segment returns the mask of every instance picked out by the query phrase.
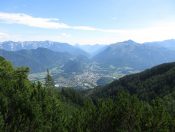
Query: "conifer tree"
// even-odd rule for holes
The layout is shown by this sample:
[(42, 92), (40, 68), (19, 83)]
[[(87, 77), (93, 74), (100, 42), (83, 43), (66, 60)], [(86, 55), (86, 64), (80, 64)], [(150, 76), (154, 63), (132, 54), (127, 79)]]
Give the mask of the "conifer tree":
[(55, 85), (54, 81), (50, 74), (48, 68), (47, 70), (47, 74), (45, 80), (45, 86), (48, 87), (54, 87)]

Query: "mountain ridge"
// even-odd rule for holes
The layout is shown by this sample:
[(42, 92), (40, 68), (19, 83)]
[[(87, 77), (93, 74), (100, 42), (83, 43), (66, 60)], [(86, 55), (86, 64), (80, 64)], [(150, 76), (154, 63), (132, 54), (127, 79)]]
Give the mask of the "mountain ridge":
[(7, 59), (7, 60), (12, 62), (15, 66), (19, 67), (20, 66), (26, 66), (30, 68), (31, 70), (31, 72), (37, 72), (46, 71), (47, 68), (50, 68), (55, 66), (62, 65), (71, 58), (73, 57), (73, 56), (67, 53), (59, 52), (55, 52), (51, 50), (44, 48), (36, 48), (38, 49), (33, 49), (27, 50), (25, 49), (17, 51), (8, 51), (0, 49), (0, 56), (2, 56)]
[(139, 69), (142, 70), (159, 64), (168, 62), (175, 61), (175, 55), (174, 51), (171, 50), (160, 46), (159, 47), (151, 46), (147, 44), (140, 44), (130, 40), (128, 41), (126, 41), (113, 44), (108, 46), (106, 49), (95, 56), (93, 58), (94, 61), (98, 61), (96, 62), (103, 64), (101, 65), (106, 65), (110, 66), (111, 65), (120, 67), (122, 66), (126, 66)]
[(175, 76), (175, 62), (170, 62), (172, 63), (167, 63), (161, 64), (151, 68), (147, 69), (142, 72), (134, 74), (128, 75), (126, 75), (126, 76), (114, 81), (111, 83), (107, 85), (102, 88), (97, 88), (93, 90), (94, 92), (92, 96), (105, 97), (112, 97), (116, 96), (117, 93), (122, 90), (129, 92), (129, 93), (134, 95), (136, 94), (140, 98), (147, 101), (154, 98), (155, 97), (164, 97), (164, 96), (169, 94), (173, 91), (175, 90), (175, 86), (174, 88), (175, 82), (174, 80)]
[(5, 50), (12, 51), (16, 51), (24, 49), (36, 49), (40, 47), (42, 48), (46, 48), (57, 52), (66, 52), (73, 55), (87, 55), (85, 56), (89, 55), (84, 51), (79, 48), (78, 48), (67, 43), (56, 42), (52, 41), (20, 41), (16, 42), (12, 41), (5, 41), (0, 43), (0, 48)]

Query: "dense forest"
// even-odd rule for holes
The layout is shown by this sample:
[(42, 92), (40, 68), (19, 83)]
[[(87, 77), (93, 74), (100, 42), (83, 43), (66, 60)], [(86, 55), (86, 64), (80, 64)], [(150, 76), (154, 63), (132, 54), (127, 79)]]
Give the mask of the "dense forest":
[(8, 62), (4, 58), (0, 57), (0, 131), (27, 132), (72, 132), (126, 132), (124, 131), (133, 132), (138, 131), (153, 132), (160, 131), (158, 132), (175, 131), (175, 67), (175, 63), (164, 64), (134, 75), (130, 75), (115, 81), (108, 85), (102, 88), (97, 88), (93, 90), (81, 91), (77, 91), (70, 88), (55, 88), (53, 80), (48, 70), (44, 85), (39, 82), (29, 82), (28, 77), (29, 69), (24, 67), (19, 68), (15, 68)]

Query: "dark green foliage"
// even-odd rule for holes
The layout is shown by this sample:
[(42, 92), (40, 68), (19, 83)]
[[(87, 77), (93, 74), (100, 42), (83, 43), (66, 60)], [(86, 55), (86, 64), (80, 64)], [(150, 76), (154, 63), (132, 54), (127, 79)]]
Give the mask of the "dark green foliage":
[(137, 94), (141, 100), (142, 99), (149, 101), (157, 97), (163, 97), (175, 91), (175, 63), (166, 63), (168, 64), (163, 64), (150, 69), (146, 70), (143, 72), (131, 75), (126, 76), (118, 80), (117, 80), (106, 86), (102, 89), (101, 88), (97, 89), (94, 95), (97, 96), (105, 97), (112, 96), (116, 96), (116, 93), (122, 89), (123, 90), (125, 90), (132, 94)]
[[(37, 131), (48, 130), (46, 131), (55, 130), (59, 130), (61, 125), (62, 121), (60, 114), (62, 111), (61, 107), (61, 103), (59, 99), (58, 94), (51, 94), (49, 88), (46, 88), (42, 87), (40, 83), (34, 84), (33, 84), (28, 80), (27, 76), (28, 72), (28, 68), (23, 68), (13, 69), (11, 65), (2, 58), (0, 58), (0, 128), (2, 128), (2, 130), (9, 131)], [(58, 127), (57, 123), (61, 124)]]
[(171, 122), (171, 118), (169, 113), (168, 113), (163, 105), (161, 105), (162, 101), (158, 100), (154, 100), (149, 104), (140, 100), (135, 96), (132, 96), (125, 92), (119, 92), (116, 99), (115, 100), (107, 99), (99, 100), (95, 105), (91, 102), (90, 101), (86, 102), (86, 103), (83, 108), (76, 112), (70, 125), (70, 131), (76, 131), (74, 132), (81, 131), (103, 132), (110, 131), (108, 132), (128, 131), (132, 132), (139, 131), (146, 131), (144, 132), (151, 131), (169, 131), (171, 128), (169, 123)]
[(71, 88), (62, 88), (61, 90), (61, 94), (62, 100), (64, 100), (66, 102), (73, 103), (78, 105), (82, 105), (81, 106), (84, 104), (85, 99), (82, 95), (78, 90), (75, 90)]
[(47, 70), (47, 74), (45, 80), (45, 86), (48, 87), (53, 87), (51, 88), (55, 87), (55, 85), (54, 81), (51, 76), (48, 69)]
[(0, 58), (0, 131), (27, 132), (102, 132), (126, 132), (124, 131), (135, 132), (139, 131), (148, 132), (154, 132), (158, 131), (162, 132), (175, 131), (175, 104), (174, 75), (174, 63), (162, 65), (146, 71), (140, 74), (136, 74), (132, 76), (128, 76), (108, 85), (109, 92), (104, 87), (104, 91), (98, 91), (93, 95), (104, 97), (102, 98), (95, 98), (91, 99), (84, 91), (78, 91), (68, 88), (56, 89), (54, 86), (54, 82), (48, 70), (45, 82), (45, 86), (39, 82), (32, 83), (28, 80), (28, 76), (29, 69), (24, 67), (14, 69), (11, 64), (1, 57)]
[(97, 80), (97, 85), (100, 86), (105, 86), (107, 84), (111, 83), (114, 79), (111, 77), (101, 77), (101, 78)]

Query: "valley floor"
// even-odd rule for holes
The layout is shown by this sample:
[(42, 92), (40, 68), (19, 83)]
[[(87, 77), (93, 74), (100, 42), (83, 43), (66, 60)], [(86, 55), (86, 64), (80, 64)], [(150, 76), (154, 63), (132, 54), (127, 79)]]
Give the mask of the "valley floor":
[[(101, 86), (105, 85), (111, 82), (116, 79), (118, 79), (126, 75), (139, 72), (139, 71), (133, 69), (129, 67), (116, 67), (112, 66), (106, 67), (101, 66), (96, 63), (92, 63), (85, 66), (85, 68), (80, 72), (72, 72), (68, 73), (64, 72), (65, 71), (60, 69), (62, 68), (57, 67), (50, 69), (50, 72), (54, 79), (55, 83), (57, 87), (74, 87), (80, 89), (90, 89), (100, 85)], [(39, 73), (34, 73), (29, 75), (29, 79), (32, 81), (39, 81), (44, 82), (44, 79), (46, 75), (46, 72), (43, 72)]]

